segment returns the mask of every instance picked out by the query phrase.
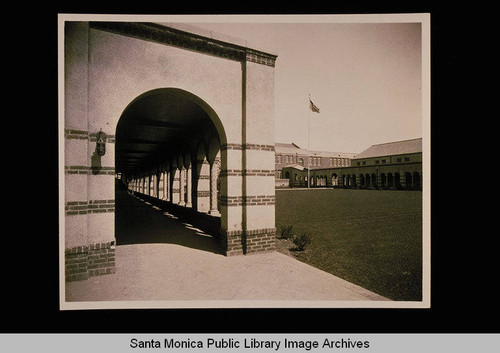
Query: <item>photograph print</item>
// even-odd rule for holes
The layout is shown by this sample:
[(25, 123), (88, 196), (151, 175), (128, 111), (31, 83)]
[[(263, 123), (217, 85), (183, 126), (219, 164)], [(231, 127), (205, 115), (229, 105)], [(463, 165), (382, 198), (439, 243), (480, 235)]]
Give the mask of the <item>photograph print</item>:
[(430, 18), (428, 14), (346, 15), (175, 15), (102, 15), (58, 14), (60, 240), (60, 310), (108, 308), (430, 308)]

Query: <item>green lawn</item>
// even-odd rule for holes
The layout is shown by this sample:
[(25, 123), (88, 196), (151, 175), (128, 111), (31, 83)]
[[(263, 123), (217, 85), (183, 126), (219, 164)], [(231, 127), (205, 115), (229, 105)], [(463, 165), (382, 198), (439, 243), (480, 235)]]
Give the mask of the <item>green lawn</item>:
[(276, 190), (276, 223), (278, 234), (281, 226), (292, 225), (294, 234), (305, 232), (312, 237), (312, 243), (302, 252), (291, 252), (300, 260), (393, 300), (410, 301), (420, 301), (422, 294), (422, 191), (388, 191), (366, 190), (330, 189), (292, 190)]

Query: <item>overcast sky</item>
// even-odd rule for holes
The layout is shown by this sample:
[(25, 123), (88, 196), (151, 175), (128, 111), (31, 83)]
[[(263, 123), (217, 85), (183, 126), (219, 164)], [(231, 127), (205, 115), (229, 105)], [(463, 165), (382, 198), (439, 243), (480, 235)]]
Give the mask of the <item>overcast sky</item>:
[[(316, 150), (359, 153), (373, 144), (423, 137), (422, 126), (422, 31), (421, 23), (396, 23), (401, 21), (396, 19), (390, 23), (360, 23), (359, 19), (351, 23), (332, 23), (332, 19), (322, 17), (315, 23), (308, 17), (306, 22), (285, 19), (249, 21), (247, 17), (242, 24), (238, 19), (219, 16), (216, 23), (190, 22), (195, 26), (246, 40), (257, 49), (264, 49), (278, 55), (275, 70), (275, 142), (296, 143), (301, 147)], [(315, 105), (319, 107), (320, 114), (309, 112), (309, 93)]]

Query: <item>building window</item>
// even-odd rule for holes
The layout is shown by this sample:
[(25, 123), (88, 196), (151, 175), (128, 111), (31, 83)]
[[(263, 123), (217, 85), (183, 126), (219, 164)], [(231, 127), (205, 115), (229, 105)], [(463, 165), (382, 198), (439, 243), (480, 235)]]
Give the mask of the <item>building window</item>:
[(379, 164), (379, 160), (377, 160), (376, 159), (375, 164)]
[(366, 165), (366, 161), (364, 161), (363, 160), (362, 165)]
[(405, 162), (409, 162), (410, 158), (409, 160), (409, 157), (405, 157)]
[(333, 166), (333, 158), (330, 158), (330, 166)]
[(401, 158), (397, 158), (397, 162), (401, 162), (403, 160)]
[(385, 164), (386, 162), (386, 160), (384, 158), (382, 161), (382, 164)]
[(361, 163), (359, 162), (357, 162), (357, 166), (360, 166)]

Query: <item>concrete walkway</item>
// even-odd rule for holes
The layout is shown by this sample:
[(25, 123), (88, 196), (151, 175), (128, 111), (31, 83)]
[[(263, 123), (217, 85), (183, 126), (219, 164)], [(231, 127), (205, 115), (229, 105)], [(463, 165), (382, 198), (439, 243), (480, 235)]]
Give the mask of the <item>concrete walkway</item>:
[(166, 307), (175, 306), (181, 302), (184, 307), (187, 300), (193, 307), (248, 306), (277, 306), (294, 307), (306, 303), (310, 307), (312, 302), (318, 302), (318, 307), (333, 302), (384, 301), (388, 299), (276, 251), (244, 256), (227, 257), (221, 254), (216, 240), (204, 232), (170, 214), (126, 193), (117, 196), (117, 221), (116, 273), (82, 281), (65, 283), (66, 302), (112, 302), (161, 301)]

